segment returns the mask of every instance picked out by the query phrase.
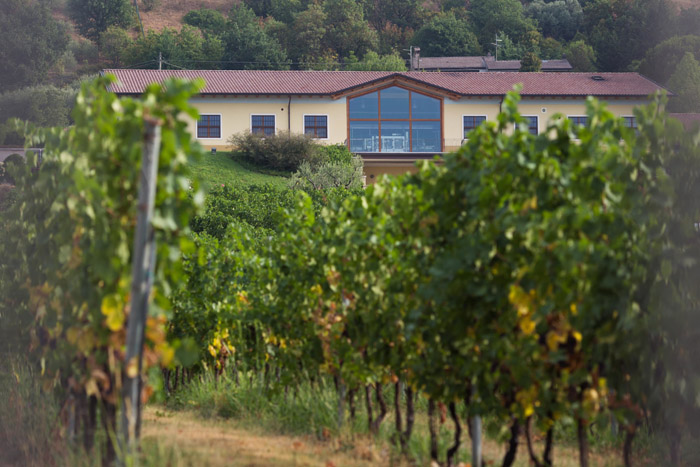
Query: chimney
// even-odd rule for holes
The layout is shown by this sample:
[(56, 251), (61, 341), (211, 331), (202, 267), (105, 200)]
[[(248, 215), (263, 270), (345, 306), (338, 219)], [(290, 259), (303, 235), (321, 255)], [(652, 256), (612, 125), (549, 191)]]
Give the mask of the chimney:
[(411, 59), (410, 68), (411, 71), (415, 71), (420, 69), (420, 47), (412, 47), (412, 55)]

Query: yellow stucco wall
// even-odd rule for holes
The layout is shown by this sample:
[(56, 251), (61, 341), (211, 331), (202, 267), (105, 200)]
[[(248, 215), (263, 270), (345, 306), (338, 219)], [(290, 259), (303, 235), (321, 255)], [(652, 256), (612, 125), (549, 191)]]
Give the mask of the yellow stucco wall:
[(364, 174), (366, 177), (366, 182), (368, 185), (376, 182), (380, 176), (384, 174), (393, 175), (402, 175), (406, 173), (415, 173), (418, 168), (414, 165), (403, 165), (399, 166), (391, 165), (373, 165), (367, 166), (364, 167)]
[[(545, 130), (548, 125), (550, 120), (557, 114), (562, 114), (565, 116), (585, 116), (586, 112), (585, 99), (578, 99), (574, 100), (564, 99), (523, 99), (519, 105), (519, 112), (524, 116), (538, 116), (538, 131), (541, 132)], [(635, 101), (615, 99), (607, 100), (608, 109), (614, 114), (618, 116), (633, 116), (633, 111), (634, 107), (645, 103), (641, 101)]]
[[(304, 115), (328, 115), (328, 138), (317, 140), (322, 143), (344, 143), (347, 137), (346, 114), (346, 99), (314, 98), (304, 98), (292, 97), (291, 104), (291, 120), (288, 119), (290, 104), (288, 98), (272, 97), (241, 97), (239, 98), (196, 98), (192, 100), (193, 106), (198, 109), (200, 114), (212, 114), (221, 116), (221, 138), (198, 138), (199, 142), (207, 149), (214, 147), (220, 150), (229, 150), (227, 141), (231, 135), (251, 129), (251, 115), (275, 115), (276, 132), (287, 131), (289, 127), (292, 133), (303, 133)], [(188, 128), (191, 133), (196, 136), (196, 122), (188, 118)]]
[(445, 147), (446, 152), (454, 151), (460, 147), (463, 137), (463, 116), (485, 116), (487, 121), (494, 121), (499, 113), (500, 105), (500, 98), (494, 99), (469, 99), (453, 100), (445, 98), (444, 103), (443, 119)]
[[(221, 114), (221, 138), (214, 139), (204, 138), (198, 141), (208, 149), (215, 147), (221, 150), (228, 149), (227, 141), (230, 135), (251, 129), (251, 115), (275, 115), (277, 131), (287, 131), (288, 126), (293, 133), (303, 133), (304, 115), (328, 115), (328, 138), (318, 142), (332, 144), (347, 143), (347, 116), (346, 99), (292, 97), (291, 106), (291, 118), (288, 122), (289, 108), (289, 99), (285, 97), (229, 97), (227, 98), (197, 98), (191, 101), (201, 114)], [(446, 152), (456, 150), (460, 145), (463, 138), (463, 115), (485, 116), (488, 121), (494, 121), (500, 109), (500, 98), (486, 99), (466, 99), (453, 100), (445, 97), (443, 108), (443, 131)], [(559, 112), (570, 117), (585, 115), (585, 99), (530, 99), (524, 98), (521, 102), (519, 108), (522, 115), (538, 116), (539, 131), (543, 131), (552, 117)], [(645, 102), (641, 101), (619, 100), (609, 99), (608, 108), (617, 116), (632, 116), (634, 107)], [(189, 120), (189, 130), (196, 136), (196, 122)]]
[[(194, 98), (191, 103), (203, 114), (221, 114), (221, 139), (199, 139), (200, 143), (208, 150), (215, 147), (219, 150), (229, 150), (227, 141), (231, 135), (251, 129), (251, 115), (275, 115), (277, 131), (287, 131), (288, 125), (293, 133), (303, 133), (304, 115), (328, 115), (328, 138), (318, 141), (325, 144), (347, 143), (347, 101), (344, 97), (340, 99), (301, 97), (292, 97), (290, 114), (289, 97), (223, 97), (219, 98)], [(494, 121), (499, 113), (501, 98), (467, 98), (456, 100), (443, 98), (443, 132), (445, 152), (452, 152), (460, 147), (463, 135), (463, 115), (485, 116), (488, 121)], [(562, 114), (566, 116), (585, 116), (585, 99), (558, 99), (522, 98), (519, 108), (522, 115), (538, 116), (538, 125), (540, 133), (545, 129), (550, 119), (556, 114)], [(410, 164), (374, 164), (364, 166), (367, 184), (374, 183), (382, 173), (396, 175), (417, 170)], [(641, 100), (608, 99), (608, 109), (618, 116), (632, 116), (634, 107), (646, 103)], [(188, 129), (196, 136), (196, 122), (190, 119)], [(292, 116), (288, 122), (288, 115)]]

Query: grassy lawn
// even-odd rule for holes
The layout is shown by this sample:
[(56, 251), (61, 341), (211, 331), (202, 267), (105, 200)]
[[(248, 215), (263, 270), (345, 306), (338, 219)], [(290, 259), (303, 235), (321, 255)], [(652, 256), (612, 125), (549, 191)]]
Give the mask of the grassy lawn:
[(214, 186), (223, 184), (233, 186), (244, 186), (251, 185), (270, 184), (282, 188), (286, 186), (288, 181), (286, 177), (265, 174), (256, 171), (252, 168), (241, 164), (232, 160), (229, 152), (219, 152), (215, 154), (207, 153), (200, 161), (191, 163), (191, 168), (194, 176), (198, 178), (202, 184), (203, 188), (207, 191)]

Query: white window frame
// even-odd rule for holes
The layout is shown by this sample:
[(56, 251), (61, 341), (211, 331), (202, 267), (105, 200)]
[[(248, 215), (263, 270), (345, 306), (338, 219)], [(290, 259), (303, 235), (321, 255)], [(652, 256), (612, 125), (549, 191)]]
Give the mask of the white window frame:
[(223, 133), (223, 118), (221, 113), (212, 113), (209, 112), (205, 113), (201, 113), (200, 118), (203, 116), (219, 116), (220, 122), (220, 135), (218, 138), (214, 137), (198, 137), (199, 131), (198, 133), (199, 125), (199, 119), (195, 121), (196, 127), (196, 139), (207, 140), (221, 140)]
[(302, 114), (302, 122), (303, 134), (306, 135), (306, 131), (305, 118), (308, 116), (315, 116), (313, 117), (326, 116), (326, 132), (327, 136), (325, 138), (311, 137), (315, 140), (330, 140), (330, 119), (328, 114), (316, 113), (308, 114)]
[[(255, 113), (251, 113), (250, 115), (249, 122), (249, 130), (252, 135), (253, 131), (253, 125), (252, 120), (254, 116), (273, 116), (275, 120), (274, 127), (274, 135), (278, 134), (277, 133), (277, 114), (272, 113), (272, 114)], [(265, 135), (263, 134), (263, 136), (267, 136)]]
[[(537, 121), (537, 134), (534, 135), (537, 136), (540, 134), (539, 121), (539, 116), (537, 115), (522, 115), (522, 117), (527, 118), (532, 118), (534, 117)], [(528, 131), (529, 129), (529, 124), (528, 126)]]
[(464, 118), (467, 117), (484, 117), (484, 121), (488, 121), (488, 119), (487, 115), (467, 114), (462, 114), (460, 126), (461, 128), (461, 138), (462, 142), (468, 140), (468, 139), (464, 133)]

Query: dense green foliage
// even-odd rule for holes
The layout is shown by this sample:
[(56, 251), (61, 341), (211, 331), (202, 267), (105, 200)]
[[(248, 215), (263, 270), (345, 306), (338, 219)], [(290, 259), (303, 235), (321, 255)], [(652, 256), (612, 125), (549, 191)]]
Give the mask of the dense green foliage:
[(695, 112), (700, 111), (700, 63), (695, 58), (691, 52), (687, 52), (679, 63), (674, 73), (668, 81), (668, 85), (671, 90), (677, 94), (676, 98), (669, 104), (669, 110), (677, 112)]
[(361, 156), (356, 156), (347, 161), (322, 161), (312, 164), (306, 161), (301, 164), (299, 168), (292, 176), (289, 182), (289, 187), (295, 189), (301, 189), (306, 191), (321, 190), (325, 190), (334, 188), (355, 189), (362, 188), (364, 179), (363, 162)]
[(412, 40), (413, 44), (421, 47), (421, 54), (430, 57), (476, 55), (480, 54), (481, 48), (477, 39), (466, 20), (457, 18), (452, 11), (441, 16), (437, 16), (418, 30)]
[(52, 85), (42, 85), (32, 86), (0, 94), (0, 144), (24, 146), (24, 136), (17, 131), (15, 125), (8, 119), (17, 118), (24, 121), (28, 121), (38, 126), (67, 126), (72, 122), (71, 115), (80, 82), (76, 81), (69, 86), (60, 88)]
[(233, 157), (240, 158), (259, 167), (283, 171), (296, 171), (303, 161), (314, 163), (320, 158), (320, 145), (307, 135), (282, 132), (272, 135), (264, 135), (247, 131), (242, 133), (234, 134), (228, 139), (228, 143), (236, 152), (232, 153)]
[(550, 37), (561, 40), (571, 40), (579, 30), (583, 21), (583, 11), (578, 0), (556, 0), (552, 2), (545, 2), (542, 0), (535, 0), (528, 5), (525, 11), (527, 16), (535, 20), (543, 36)]
[(66, 25), (54, 19), (45, 0), (1, 0), (0, 5), (0, 28), (3, 44), (0, 48), (0, 61), (3, 65), (3, 70), (0, 74), (0, 92), (40, 83), (46, 81), (46, 74), (62, 55), (66, 49), (69, 39)]
[[(582, 457), (586, 455), (587, 425), (600, 413), (610, 413), (632, 434), (648, 409), (651, 426), (678, 439), (695, 425), (680, 414), (698, 411), (694, 331), (679, 324), (690, 319), (699, 301), (693, 284), (700, 258), (693, 223), (700, 213), (697, 190), (700, 167), (697, 138), (660, 114), (659, 101), (636, 113), (639, 135), (591, 100), (588, 110), (588, 126), (579, 128), (563, 117), (539, 136), (531, 136), (516, 109), (517, 97), (509, 96), (497, 121), (478, 127), (460, 152), (445, 157), (444, 165), (426, 164), (417, 174), (378, 182), (362, 194), (313, 190), (299, 196), (267, 189), (219, 190), (208, 200), (206, 213), (193, 224), (206, 253), (188, 259), (189, 283), (179, 293), (171, 333), (176, 337), (192, 336), (200, 345), (201, 366), (222, 371), (225, 366), (277, 375), (266, 384), (295, 385), (327, 374), (335, 378), (340, 395), (391, 381), (404, 386), (407, 400), (420, 391), (436, 402), (467, 401), (467, 414), (485, 414), (518, 432), (534, 423), (546, 435), (551, 448), (553, 424), (572, 419), (579, 428)], [(529, 454), (540, 463), (551, 463), (551, 449)], [(410, 436), (409, 428), (398, 437), (402, 447)], [(671, 444), (671, 456), (676, 459), (679, 450)], [(672, 359), (679, 350), (688, 358)], [(378, 429), (382, 416), (371, 426)]]
[[(182, 113), (196, 119), (196, 111), (186, 102), (204, 84), (174, 81), (148, 87), (143, 99), (119, 99), (105, 89), (114, 79), (107, 76), (85, 84), (77, 98), (72, 128), (35, 129), (28, 134), (30, 144), (45, 144), (43, 161), (38, 167), (35, 155), (30, 155), (27, 164), (11, 172), (16, 185), (17, 199), (11, 208), (3, 213), (0, 234), (0, 332), (3, 352), (10, 351), (29, 356), (40, 365), (44, 390), (53, 390), (84, 427), (86, 444), (95, 428), (95, 415), (87, 416), (88, 400), (100, 401), (103, 422), (113, 435), (117, 402), (121, 391), (122, 371), (138, 372), (134, 362), (124, 362), (125, 324), (128, 318), (133, 243), (145, 118), (160, 122), (162, 133), (153, 224), (156, 237), (155, 310), (147, 322), (144, 373), (157, 364), (169, 365), (175, 357), (175, 348), (165, 340), (165, 312), (169, 306), (168, 295), (181, 276), (180, 250), (191, 251), (192, 243), (186, 236), (189, 221), (202, 197), (196, 187), (189, 189), (186, 154), (196, 157), (202, 149), (191, 142)], [(70, 436), (74, 436), (79, 427), (72, 423)], [(146, 399), (150, 391), (146, 383), (143, 395)]]
[(71, 18), (75, 21), (78, 31), (84, 36), (95, 41), (99, 39), (101, 33), (105, 31), (109, 27), (114, 25), (126, 28), (133, 24), (135, 20), (135, 13), (132, 4), (129, 0), (68, 0), (68, 8)]
[(159, 32), (149, 31), (145, 38), (140, 37), (133, 42), (127, 41), (124, 48), (124, 37), (117, 35), (116, 31), (108, 30), (106, 34), (102, 34), (102, 41), (110, 41), (112, 55), (118, 63), (146, 63), (158, 58), (160, 53), (166, 62), (165, 68), (168, 68), (168, 63), (173, 62), (185, 65), (189, 68), (210, 68), (210, 63), (220, 61), (224, 55), (224, 44), (221, 39), (212, 35), (202, 36), (198, 29), (184, 25), (180, 31), (166, 28)]
[(359, 61), (352, 51), (346, 61), (344, 69), (350, 71), (406, 71), (407, 69), (405, 61), (396, 53), (387, 55), (378, 55), (375, 51), (370, 51)]

